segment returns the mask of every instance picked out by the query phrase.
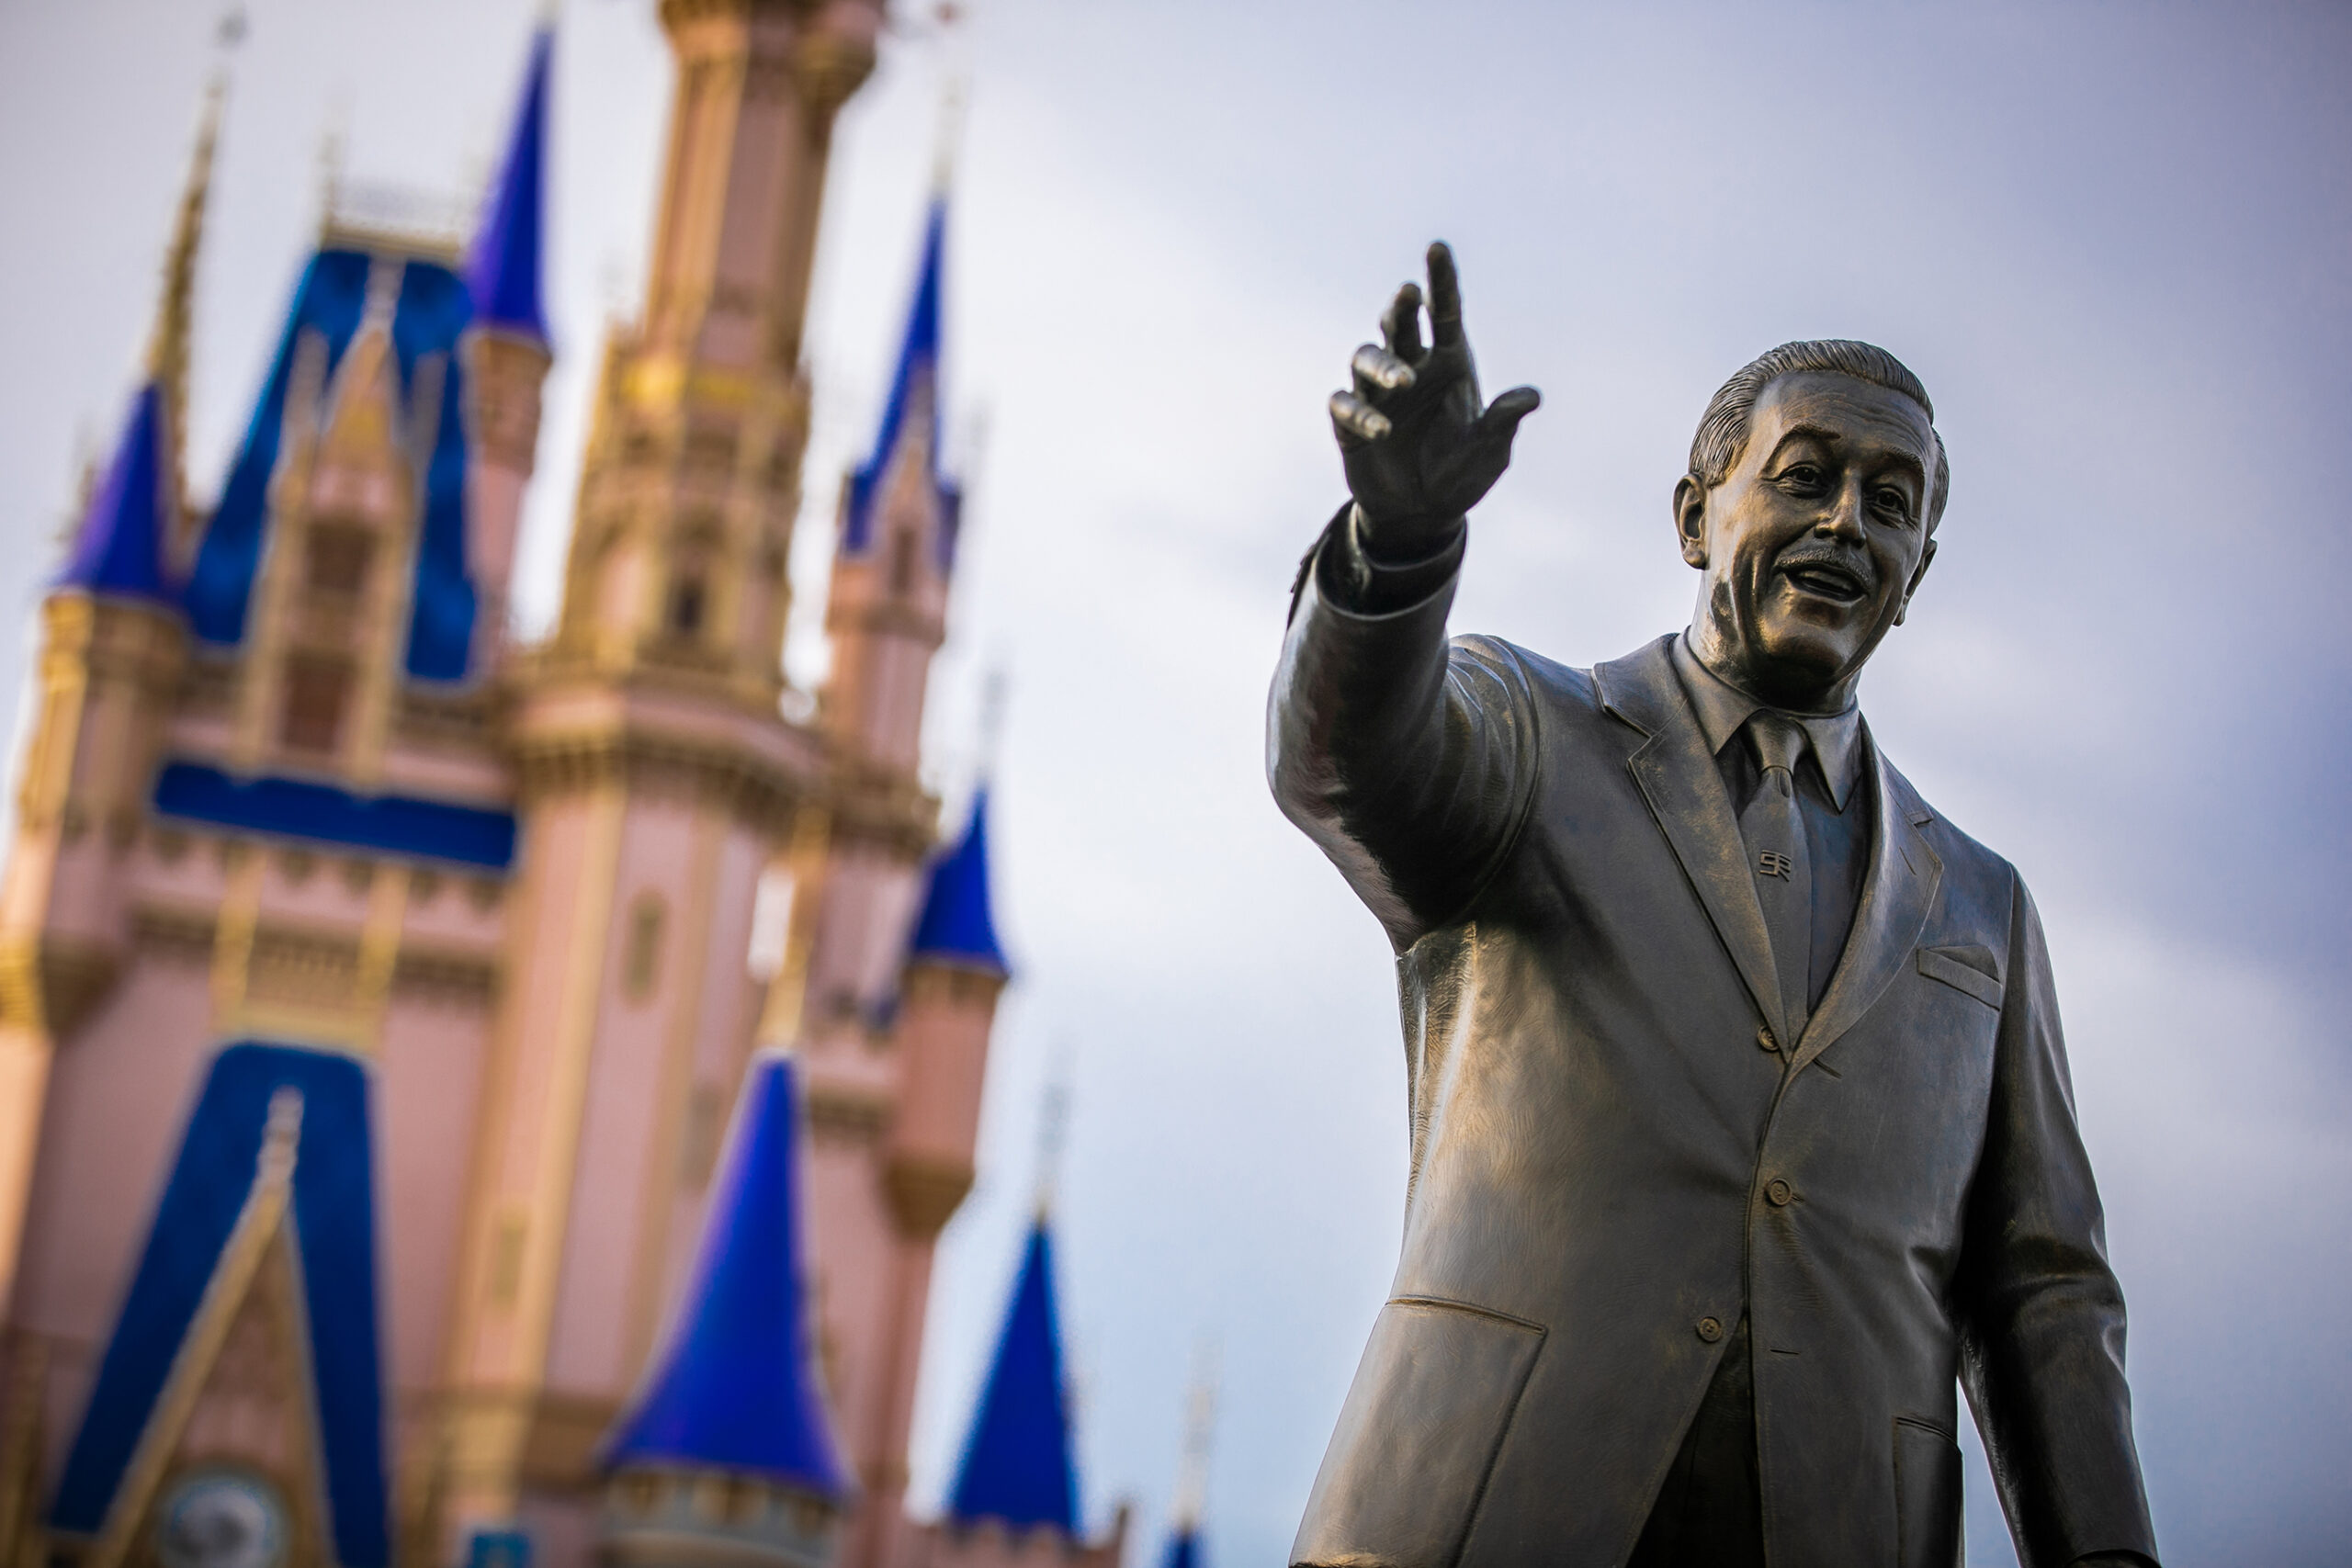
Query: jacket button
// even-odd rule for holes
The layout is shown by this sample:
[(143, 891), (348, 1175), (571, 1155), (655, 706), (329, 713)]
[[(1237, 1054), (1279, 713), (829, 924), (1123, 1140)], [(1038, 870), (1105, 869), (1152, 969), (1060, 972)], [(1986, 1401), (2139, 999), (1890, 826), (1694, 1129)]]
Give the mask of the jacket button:
[(1704, 1316), (1696, 1324), (1696, 1332), (1702, 1340), (1710, 1344), (1716, 1343), (1723, 1337), (1724, 1328), (1718, 1318), (1712, 1316)]
[(1770, 1026), (1760, 1026), (1756, 1032), (1756, 1043), (1761, 1050), (1778, 1055), (1779, 1044)]
[(1774, 1179), (1766, 1187), (1765, 1193), (1770, 1202), (1776, 1207), (1787, 1205), (1792, 1201), (1792, 1190), (1785, 1179)]

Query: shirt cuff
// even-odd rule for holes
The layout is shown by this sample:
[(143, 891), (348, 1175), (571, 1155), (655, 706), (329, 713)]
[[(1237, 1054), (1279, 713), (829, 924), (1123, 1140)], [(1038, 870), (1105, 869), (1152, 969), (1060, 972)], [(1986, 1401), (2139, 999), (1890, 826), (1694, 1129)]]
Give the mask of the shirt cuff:
[(1466, 543), (1466, 520), (1457, 518), (1452, 525), (1450, 540), (1435, 551), (1412, 560), (1397, 561), (1375, 556), (1364, 545), (1359, 513), (1351, 503), (1334, 517), (1317, 551), (1318, 587), (1326, 599), (1340, 608), (1363, 615), (1385, 615), (1417, 605), (1446, 586), (1458, 572)]

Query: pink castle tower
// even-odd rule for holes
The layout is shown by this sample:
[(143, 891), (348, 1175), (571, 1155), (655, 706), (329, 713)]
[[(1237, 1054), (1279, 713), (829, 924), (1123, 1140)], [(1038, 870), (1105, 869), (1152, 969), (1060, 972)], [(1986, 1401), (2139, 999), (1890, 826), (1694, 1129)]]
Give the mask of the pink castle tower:
[[(548, 355), (537, 313), (505, 313), (514, 293), (475, 295), (457, 237), (327, 217), (222, 491), (207, 515), (184, 507), (178, 447), (188, 299), (219, 99), (215, 95), (169, 256), (163, 322), (122, 444), (44, 606), (40, 698), (0, 913), (0, 1060), (11, 1075), (0, 1122), (0, 1265), (10, 1276), (0, 1413), (0, 1545), (13, 1560), (147, 1563), (187, 1532), (250, 1528), (300, 1561), (375, 1568), (392, 1560), (406, 1454), (430, 1445), (467, 1177), (465, 1156), (505, 964), (518, 802), (498, 726), (511, 658), (501, 605)], [(501, 262), (536, 304), (536, 205), (529, 226), (486, 231), (472, 263)], [(506, 184), (537, 183), (547, 58), (539, 40)]]
[[(197, 1540), (247, 1541), (297, 1568), (646, 1559), (614, 1511), (646, 1492), (641, 1416), (680, 1333), (711, 1301), (710, 1241), (737, 1209), (721, 1130), (754, 1115), (765, 1045), (792, 1047), (808, 1233), (808, 1321), (839, 1482), (717, 1453), (695, 1455), (693, 1497), (765, 1497), (776, 1529), (701, 1544), (898, 1568), (919, 1544), (902, 1515), (906, 1450), (935, 1237), (968, 1188), (986, 1047), (1007, 969), (988, 908), (985, 800), (944, 854), (918, 768), (922, 705), (954, 567), (958, 495), (938, 463), (944, 203), (934, 203), (893, 396), (873, 457), (848, 483), (828, 612), (834, 669), (814, 724), (785, 718), (780, 654), (810, 397), (801, 338), (832, 118), (872, 65), (880, 0), (664, 0), (678, 81), (644, 314), (606, 346), (556, 630), (542, 647), (512, 646), (504, 611), (551, 348), (539, 286), (552, 37), (534, 39), (506, 159), (469, 238), (329, 213), (219, 498), (198, 515), (179, 482), (187, 299), (217, 111), (208, 111), (147, 373), (43, 615), (38, 697), (0, 911), (0, 1562), (171, 1568)], [(762, 900), (789, 914), (780, 963), (761, 960), (752, 928)]]

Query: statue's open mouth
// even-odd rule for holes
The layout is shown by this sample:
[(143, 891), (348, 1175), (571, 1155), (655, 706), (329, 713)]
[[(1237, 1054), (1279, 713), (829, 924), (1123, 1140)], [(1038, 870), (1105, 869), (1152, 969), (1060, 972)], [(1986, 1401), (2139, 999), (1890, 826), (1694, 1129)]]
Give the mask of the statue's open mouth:
[(1865, 596), (1866, 585), (1856, 574), (1842, 566), (1827, 562), (1813, 561), (1782, 566), (1782, 574), (1802, 592), (1841, 604), (1853, 604)]

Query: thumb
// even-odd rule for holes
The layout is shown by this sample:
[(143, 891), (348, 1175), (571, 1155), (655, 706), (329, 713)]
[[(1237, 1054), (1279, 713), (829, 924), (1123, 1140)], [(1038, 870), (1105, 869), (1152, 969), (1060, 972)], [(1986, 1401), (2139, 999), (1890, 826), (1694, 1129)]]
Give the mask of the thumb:
[(1541, 405), (1541, 392), (1532, 387), (1521, 386), (1503, 392), (1494, 399), (1478, 420), (1478, 432), (1483, 438), (1509, 446), (1521, 420)]

